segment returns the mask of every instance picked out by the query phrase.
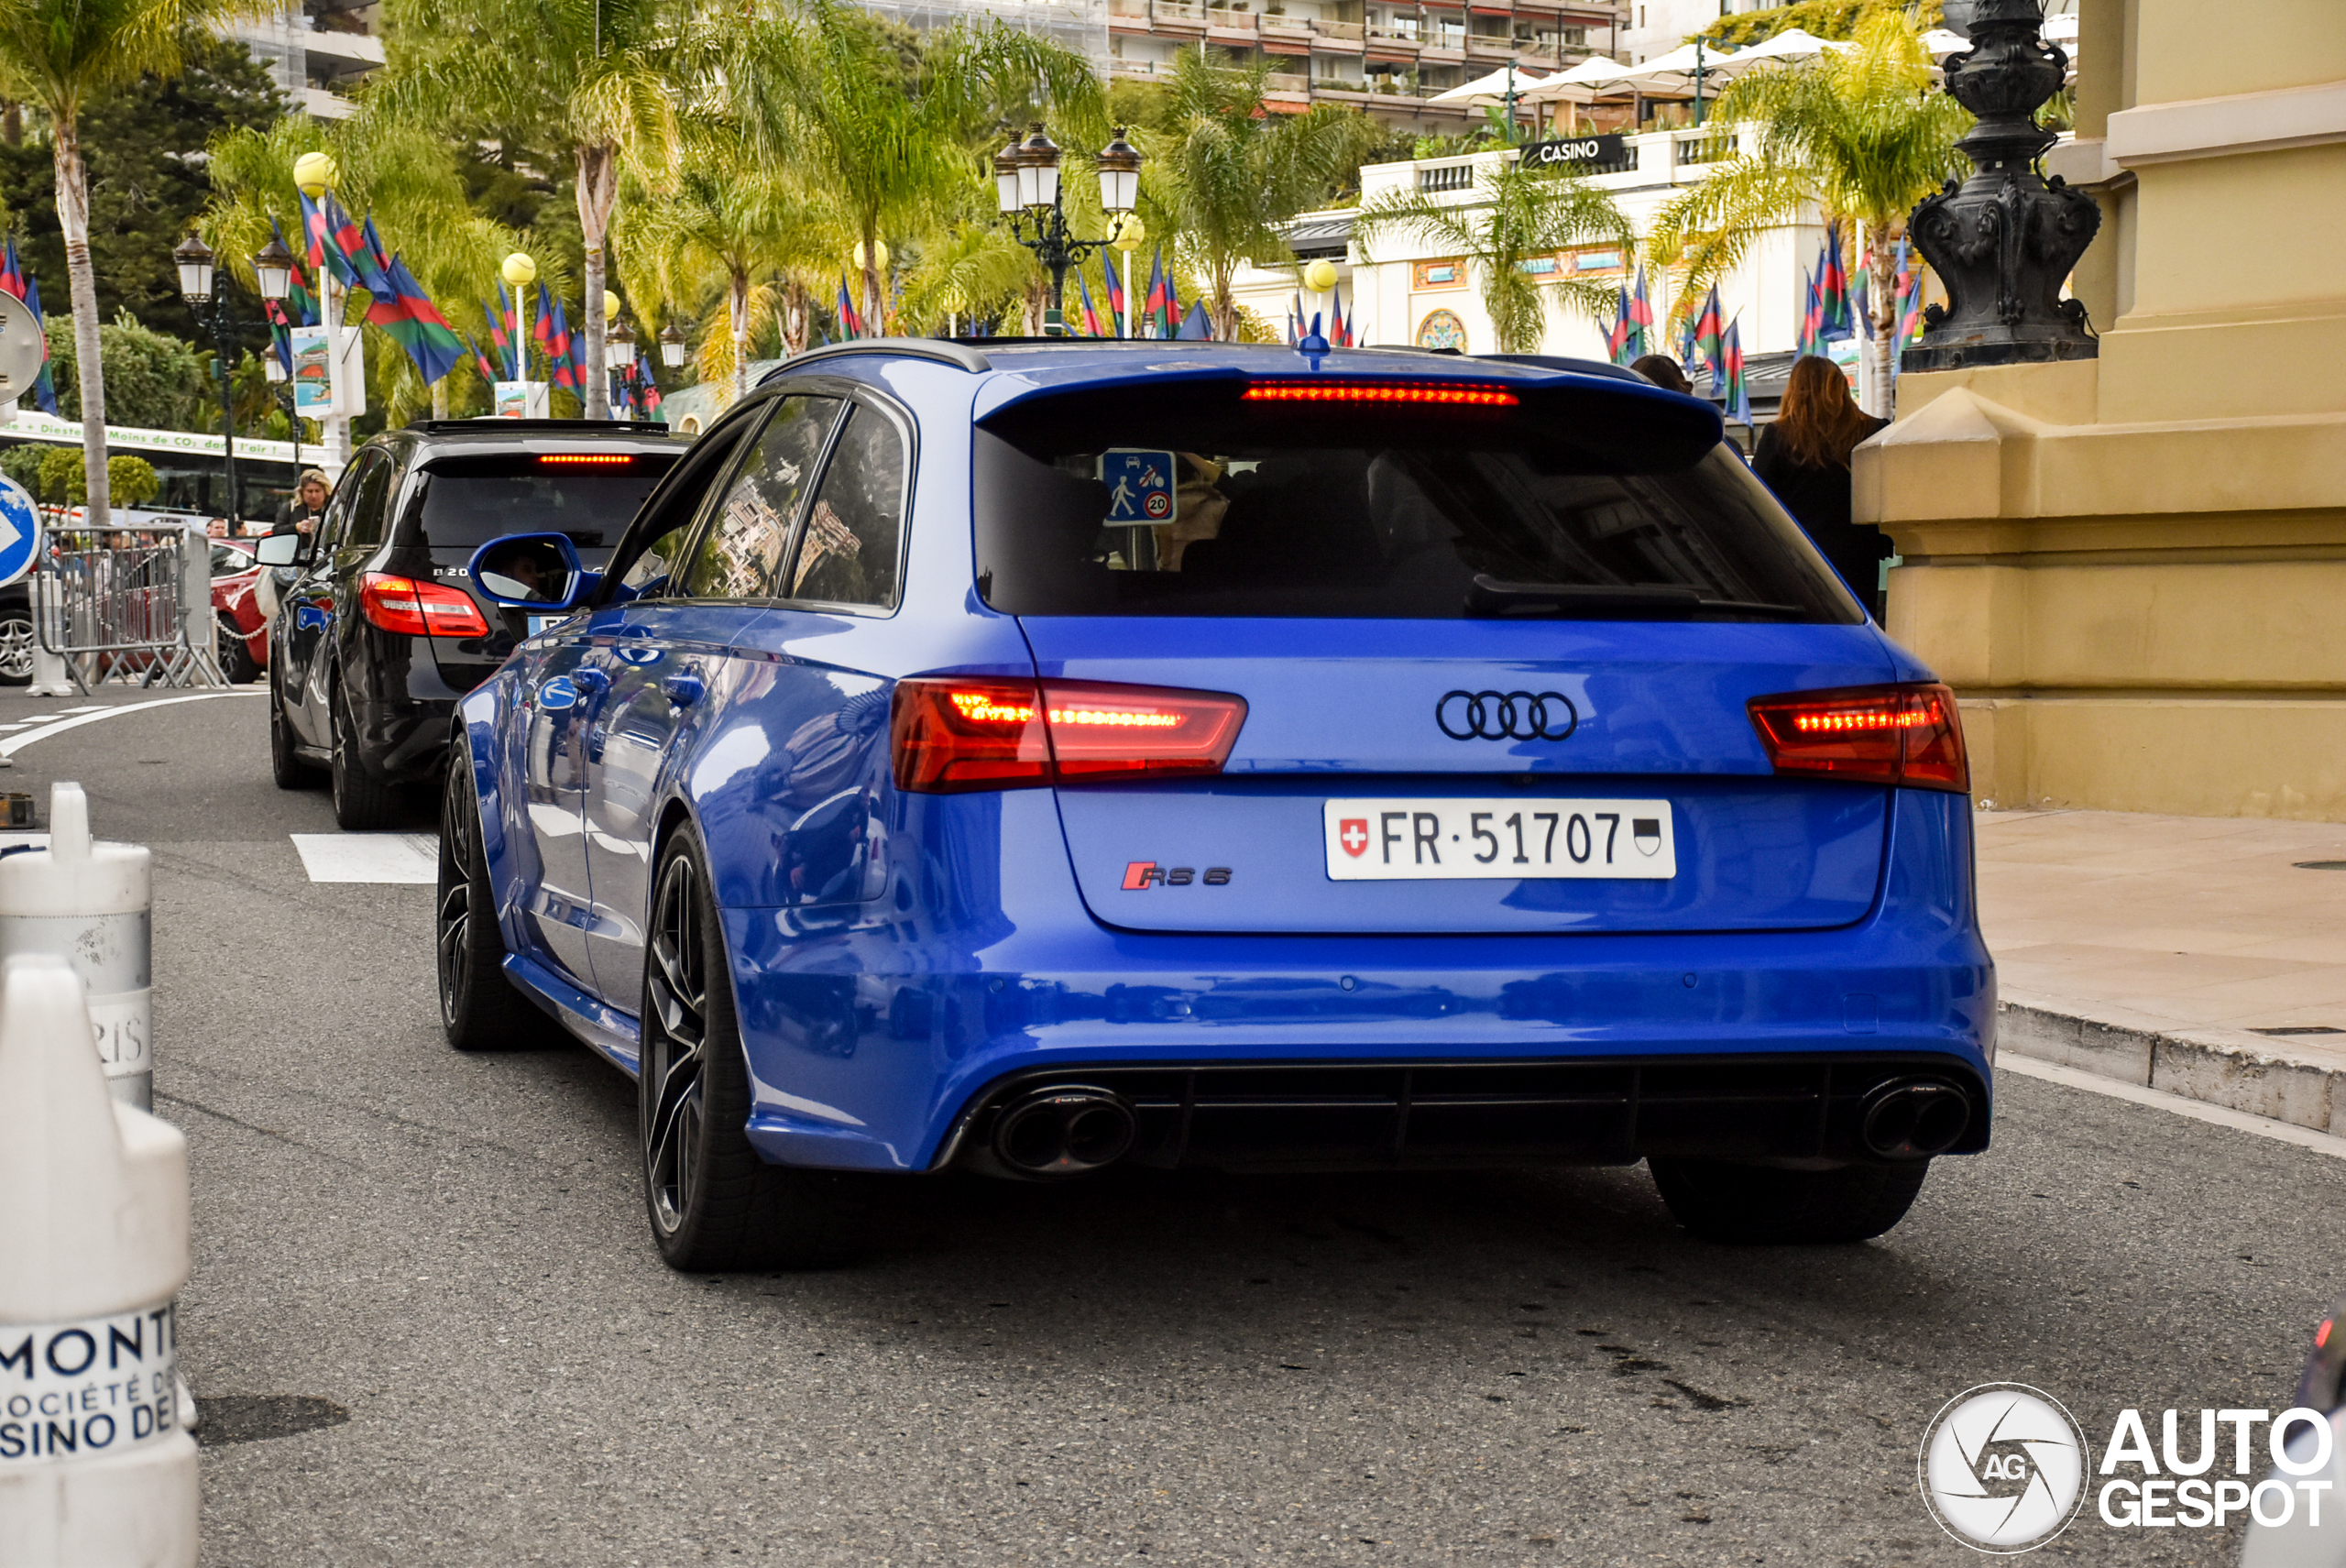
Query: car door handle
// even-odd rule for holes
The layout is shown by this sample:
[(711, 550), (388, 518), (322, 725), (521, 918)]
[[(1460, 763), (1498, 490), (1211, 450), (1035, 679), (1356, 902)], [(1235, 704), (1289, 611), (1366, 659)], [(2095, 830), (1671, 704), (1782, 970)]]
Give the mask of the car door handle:
[(698, 674), (682, 672), (665, 676), (661, 688), (672, 704), (679, 707), (690, 706), (704, 695), (706, 685)]

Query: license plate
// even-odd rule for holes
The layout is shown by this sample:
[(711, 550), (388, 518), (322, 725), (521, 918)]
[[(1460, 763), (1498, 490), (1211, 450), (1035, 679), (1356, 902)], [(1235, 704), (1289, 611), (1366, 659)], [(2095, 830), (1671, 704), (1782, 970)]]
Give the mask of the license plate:
[(527, 617), (528, 634), (534, 637), (567, 618), (562, 615), (532, 614)]
[(1672, 803), (1657, 799), (1535, 799), (1518, 797), (1478, 799), (1329, 799), (1322, 809), (1327, 875), (1340, 881), (1507, 879), (1543, 878), (1668, 880), (1676, 874)]

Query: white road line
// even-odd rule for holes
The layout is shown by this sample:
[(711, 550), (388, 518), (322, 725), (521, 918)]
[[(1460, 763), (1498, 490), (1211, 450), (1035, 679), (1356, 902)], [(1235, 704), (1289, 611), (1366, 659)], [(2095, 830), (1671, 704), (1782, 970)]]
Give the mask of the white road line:
[(1997, 1071), (2012, 1070), (2028, 1077), (2102, 1094), (2295, 1146), (2334, 1157), (2346, 1158), (2346, 1138), (2223, 1107), (2007, 1051), (1998, 1054)]
[(0, 757), (9, 756), (27, 745), (93, 722), (115, 716), (183, 703), (204, 701), (242, 694), (229, 691), (214, 691), (132, 704), (67, 711), (73, 716), (60, 718), (32, 729), (12, 736), (0, 743)]
[(436, 834), (388, 832), (368, 833), (291, 834), (291, 838), (312, 883), (433, 885), (437, 880), (439, 846)]

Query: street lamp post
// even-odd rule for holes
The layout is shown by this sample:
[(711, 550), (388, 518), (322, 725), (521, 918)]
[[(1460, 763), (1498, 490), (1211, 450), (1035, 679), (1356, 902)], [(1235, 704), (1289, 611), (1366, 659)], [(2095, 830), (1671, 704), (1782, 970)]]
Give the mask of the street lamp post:
[(685, 333), (673, 322), (659, 334), (661, 361), (664, 367), (673, 369), (681, 367), (687, 359), (687, 341)]
[[(1061, 304), (1067, 270), (1111, 241), (1073, 239), (1066, 225), (1059, 176), (1061, 152), (1037, 123), (1025, 139), (996, 155), (993, 161), (999, 207), (1017, 242), (1033, 252), (1052, 277), (1044, 325), (1046, 336), (1068, 335)], [(1125, 140), (1124, 127), (1118, 126), (1110, 145), (1095, 156), (1102, 206), (1112, 220), (1135, 208), (1141, 154)]]
[[(607, 366), (616, 366), (616, 369), (607, 372), (624, 384), (635, 368), (635, 345), (632, 331), (613, 308), (607, 315), (606, 355)], [(631, 400), (628, 418), (631, 422), (638, 418)], [(607, 302), (614, 307), (617, 303), (616, 297), (607, 294)]]
[[(229, 304), (228, 291), (218, 284), (214, 253), (192, 233), (173, 253), (182, 295), (202, 323), (209, 304), (210, 327), (219, 370), (224, 443), (224, 465), (228, 498), (227, 514), (232, 532), (241, 522), (241, 497), (235, 460), (231, 338), (237, 323)], [(289, 292), (292, 258), (280, 241), (275, 239), (252, 259), (263, 297), (280, 302)]]

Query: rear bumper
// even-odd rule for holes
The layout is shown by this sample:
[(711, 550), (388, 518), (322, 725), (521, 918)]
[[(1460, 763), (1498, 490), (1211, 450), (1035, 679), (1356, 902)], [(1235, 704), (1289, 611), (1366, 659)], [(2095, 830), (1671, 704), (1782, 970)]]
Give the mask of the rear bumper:
[[(1986, 1146), (1992, 1091), (1995, 976), (1971, 907), (1969, 803), (1962, 797), (1900, 791), (1882, 892), (1864, 920), (1827, 931), (1663, 936), (1328, 937), (1144, 936), (1105, 929), (1084, 916), (1045, 791), (967, 798), (997, 845), (1049, 845), (1051, 853), (1000, 854), (983, 868), (938, 854), (874, 903), (822, 909), (727, 908), (723, 914), (753, 1090), (751, 1141), (776, 1162), (845, 1168), (925, 1170), (948, 1160), (1012, 1086), (1133, 1075), (1133, 1099), (1162, 1102), (1187, 1069), (1323, 1069), (1286, 1100), (1332, 1101), (1340, 1157), (1329, 1159), (1322, 1126), (1295, 1123), (1293, 1136), (1244, 1138), (1244, 1164), (1500, 1163), (1518, 1158), (1624, 1159), (1656, 1151), (1721, 1157), (1841, 1157), (1836, 1110), (1880, 1061), (1952, 1082), (1975, 1099), (1963, 1149)], [(1537, 1082), (1521, 1114), (1449, 1117), (1456, 1135), (1393, 1142), (1391, 1121), (1419, 1091), (1399, 1071), (1529, 1069)], [(1645, 1111), (1672, 1095), (1688, 1102), (1664, 1144)], [(1734, 1087), (1749, 1068), (1779, 1075), (1753, 1099)], [(1778, 1130), (1756, 1139), (1738, 1124), (1763, 1113)], [(1203, 1146), (1182, 1146), (1173, 1162), (1202, 1158)]]

